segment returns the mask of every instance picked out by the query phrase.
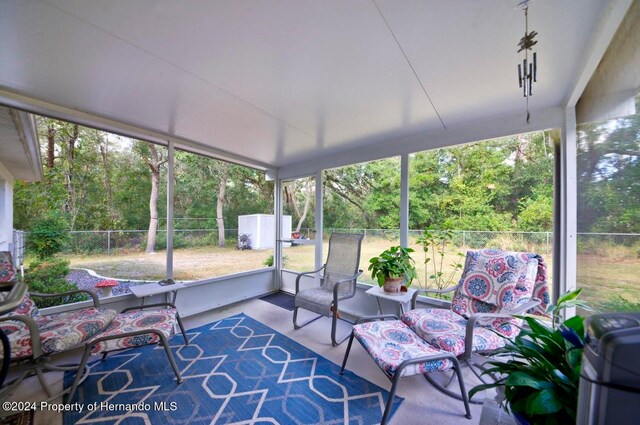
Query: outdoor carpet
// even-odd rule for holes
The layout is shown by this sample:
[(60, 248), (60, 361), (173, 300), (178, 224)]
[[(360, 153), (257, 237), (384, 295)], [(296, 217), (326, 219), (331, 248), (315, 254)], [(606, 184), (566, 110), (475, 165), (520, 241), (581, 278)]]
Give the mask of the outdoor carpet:
[[(164, 351), (156, 345), (114, 353), (104, 361), (90, 363), (90, 373), (69, 405), (72, 410), (64, 413), (64, 424), (98, 423), (103, 424), (299, 424), (372, 424), (380, 422), (388, 392), (348, 371), (339, 376), (339, 366), (248, 316), (240, 314), (188, 331), (190, 345), (184, 347), (182, 335), (171, 338), (171, 345), (184, 381), (178, 386)], [(65, 375), (65, 386), (71, 385), (73, 373)], [(396, 397), (393, 413), (403, 400)]]
[(295, 304), (294, 305), (295, 298), (293, 295), (283, 292), (276, 292), (265, 296), (259, 298), (260, 299), (287, 310), (292, 311), (294, 310)]

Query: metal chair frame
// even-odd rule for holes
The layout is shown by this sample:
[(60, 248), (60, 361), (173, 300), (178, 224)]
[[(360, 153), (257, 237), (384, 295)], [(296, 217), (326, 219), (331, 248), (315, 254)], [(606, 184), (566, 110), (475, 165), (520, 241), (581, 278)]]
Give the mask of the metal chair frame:
[[(333, 303), (329, 306), (329, 310), (332, 314), (331, 339), (333, 347), (337, 346), (349, 338), (349, 334), (338, 341), (336, 338), (337, 320), (341, 320), (353, 325), (351, 321), (338, 317), (338, 303), (340, 301), (354, 297), (356, 292), (356, 285), (354, 285), (353, 291), (345, 295), (340, 296), (339, 293), (340, 286), (353, 281), (357, 282), (357, 278), (362, 274), (363, 270), (358, 270), (355, 274), (335, 282), (333, 289)], [(300, 307), (294, 306), (293, 319), (294, 329), (297, 330), (327, 315), (321, 314), (301, 324), (297, 323), (298, 310)], [(299, 273), (296, 279), (295, 288), (296, 297), (300, 290), (300, 279), (306, 275), (313, 275), (326, 269), (327, 265), (326, 262), (322, 267), (316, 270), (307, 272)], [(362, 234), (347, 234), (351, 236), (359, 236), (358, 243), (358, 251), (356, 268), (359, 263), (361, 250), (361, 243), (364, 237)], [(331, 241), (330, 239), (328, 257), (330, 259), (331, 249)], [(321, 279), (325, 278), (322, 275)]]
[[(80, 375), (83, 371), (77, 365), (59, 365), (51, 363), (53, 358), (61, 354), (69, 352), (83, 346), (84, 342), (55, 353), (45, 355), (42, 349), (42, 343), (38, 326), (34, 319), (28, 316), (13, 315), (15, 316), (0, 317), (0, 322), (21, 322), (26, 325), (29, 330), (32, 346), (32, 356), (22, 359), (10, 360), (9, 363), (14, 365), (18, 371), (19, 375), (13, 380), (8, 383), (0, 392), (0, 400), (4, 399), (10, 395), (25, 378), (36, 375), (48, 398), (42, 401), (51, 401), (67, 393), (70, 389), (65, 389), (55, 394), (44, 378), (45, 373), (51, 371), (77, 371), (76, 376), (83, 381), (86, 377), (86, 370)], [(91, 296), (93, 305), (96, 309), (100, 307), (100, 303), (96, 294), (87, 290), (78, 290), (61, 293), (51, 294), (34, 293), (30, 291), (29, 296), (44, 298), (50, 298), (64, 296), (68, 296), (80, 293), (85, 293)], [(19, 283), (23, 288), (22, 297), (26, 293), (26, 285), (23, 283)], [(21, 298), (20, 296), (17, 303), (10, 311), (19, 305)], [(4, 351), (4, 353), (10, 353), (10, 348), (7, 344), (8, 351)]]
[[(96, 344), (107, 341), (117, 339), (141, 335), (153, 334), (158, 335), (160, 341), (158, 345), (162, 344), (171, 366), (176, 376), (178, 385), (183, 382), (181, 375), (169, 346), (168, 340), (164, 334), (158, 330), (149, 328), (131, 332), (128, 332), (101, 337), (99, 334), (95, 337), (84, 343), (84, 352), (80, 363), (78, 367), (78, 371), (85, 369), (92, 351)], [(140, 310), (157, 307), (171, 307), (176, 309), (176, 319), (182, 334), (185, 341), (185, 345), (189, 345), (189, 341), (177, 309), (173, 303), (158, 303), (142, 306), (126, 308), (120, 312), (123, 313), (135, 310)], [(81, 383), (81, 375), (77, 373), (73, 383), (69, 390), (68, 403), (72, 400), (75, 393), (78, 387)], [(114, 352), (133, 349), (145, 346), (150, 344), (147, 344), (134, 347), (124, 347), (119, 349), (103, 352), (102, 361), (104, 361), (109, 353)]]
[[(398, 367), (393, 377), (385, 373), (385, 375), (392, 383), (387, 399), (382, 419), (379, 425), (384, 425), (387, 423), (396, 393), (399, 381), (402, 377), (403, 370), (409, 366), (435, 360), (443, 360), (447, 359), (453, 363), (452, 369), (453, 373), (452, 377), (457, 376), (459, 385), (461, 390), (461, 394), (454, 397), (463, 401), (465, 408), (465, 416), (468, 420), (472, 418), (470, 410), (469, 401), (464, 382), (462, 378), (459, 361), (453, 354), (444, 352), (432, 355), (416, 357), (411, 359), (404, 360)], [(398, 320), (397, 315), (388, 315), (366, 316), (356, 320), (355, 324), (387, 319)], [(350, 337), (341, 368), (340, 374), (343, 375), (355, 335), (355, 331), (352, 331)], [(423, 374), (426, 377), (428, 373)]]
[[(491, 318), (495, 319), (499, 318), (512, 319), (515, 315), (524, 314), (532, 308), (540, 304), (538, 300), (532, 300), (519, 306), (509, 313), (475, 313), (466, 319), (465, 340), (465, 352), (460, 356), (460, 360), (467, 365), (474, 375), (483, 383), (489, 383), (486, 377), (485, 368), (479, 358), (481, 353), (474, 352), (473, 347), (474, 327), (478, 320)], [(448, 388), (453, 381), (453, 374), (449, 379), (445, 385), (433, 380), (428, 374), (424, 374), (425, 378), (438, 390), (451, 397), (463, 401), (460, 395), (452, 391)], [(442, 290), (423, 288), (418, 288), (414, 294), (411, 301), (411, 310), (415, 309), (418, 296), (422, 293), (435, 293), (442, 294), (455, 291), (461, 284)], [(484, 399), (473, 398), (468, 401), (473, 404), (482, 404)], [(490, 375), (495, 382), (495, 377)]]

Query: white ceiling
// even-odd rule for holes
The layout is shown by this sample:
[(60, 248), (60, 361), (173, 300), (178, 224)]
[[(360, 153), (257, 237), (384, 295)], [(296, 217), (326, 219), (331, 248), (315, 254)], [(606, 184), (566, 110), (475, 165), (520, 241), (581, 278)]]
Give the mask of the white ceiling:
[[(268, 167), (278, 168), (359, 149), (365, 151), (416, 134), (440, 134), (503, 116), (524, 115), (524, 101), (517, 85), (517, 44), (524, 31), (524, 17), (515, 0), (321, 0), (174, 1), (170, 0), (0, 0), (0, 90), (54, 106), (80, 112), (157, 135), (173, 136), (179, 142), (213, 148), (217, 154)], [(529, 11), (530, 29), (538, 31), (538, 77), (529, 106), (533, 115), (561, 106), (570, 96), (597, 30), (613, 0), (534, 0)]]

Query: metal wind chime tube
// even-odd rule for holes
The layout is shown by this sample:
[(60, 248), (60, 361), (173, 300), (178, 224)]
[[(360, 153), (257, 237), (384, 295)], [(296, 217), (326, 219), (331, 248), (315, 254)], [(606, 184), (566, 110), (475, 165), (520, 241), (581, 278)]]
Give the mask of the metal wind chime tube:
[(518, 76), (519, 86), (523, 91), (523, 95), (526, 99), (526, 110), (527, 114), (526, 118), (528, 124), (530, 117), (528, 103), (528, 99), (532, 94), (532, 90), (533, 82), (537, 82), (537, 56), (536, 52), (532, 52), (532, 60), (529, 62), (529, 52), (536, 43), (538, 42), (534, 39), (538, 32), (533, 31), (529, 34), (528, 27), (528, 0), (524, 0), (520, 5), (524, 8), (525, 16), (525, 34), (518, 44), (519, 48), (518, 53), (524, 50), (525, 54), (522, 64), (518, 64)]

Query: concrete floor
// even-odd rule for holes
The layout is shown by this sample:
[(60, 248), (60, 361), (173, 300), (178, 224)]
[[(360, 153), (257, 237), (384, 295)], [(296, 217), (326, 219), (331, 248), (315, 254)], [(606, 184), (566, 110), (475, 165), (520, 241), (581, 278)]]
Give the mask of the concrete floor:
[[(267, 325), (337, 364), (341, 365), (347, 345), (346, 342), (335, 348), (330, 344), (330, 319), (326, 318), (321, 319), (300, 330), (294, 330), (292, 323), (292, 312), (258, 299), (253, 299), (183, 319), (186, 328), (191, 329), (239, 313), (243, 313)], [(406, 425), (417, 424), (436, 424), (440, 425), (457, 424), (474, 425), (480, 423), (481, 410), (482, 406), (471, 405), (473, 419), (469, 420), (464, 417), (464, 408), (462, 402), (451, 398), (441, 393), (431, 386), (422, 375), (403, 378), (398, 387), (397, 395), (405, 399), (389, 423)], [(347, 366), (354, 373), (388, 390), (391, 386), (389, 381), (358, 343), (354, 343)], [(46, 398), (36, 378), (31, 378), (23, 382), (11, 399), (36, 401)], [(54, 412), (36, 412), (35, 423), (42, 425), (62, 425), (62, 415)], [(48, 373), (47, 378), (56, 390), (62, 388), (62, 373)], [(479, 381), (466, 369), (465, 378), (467, 385), (467, 390)], [(350, 333), (350, 324), (339, 322), (338, 336)], [(79, 361), (79, 353), (71, 353), (64, 362)], [(301, 323), (307, 317), (311, 317), (311, 313), (301, 310), (300, 317)], [(60, 399), (53, 403), (61, 403)], [(487, 423), (484, 417), (482, 423)]]

